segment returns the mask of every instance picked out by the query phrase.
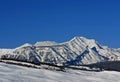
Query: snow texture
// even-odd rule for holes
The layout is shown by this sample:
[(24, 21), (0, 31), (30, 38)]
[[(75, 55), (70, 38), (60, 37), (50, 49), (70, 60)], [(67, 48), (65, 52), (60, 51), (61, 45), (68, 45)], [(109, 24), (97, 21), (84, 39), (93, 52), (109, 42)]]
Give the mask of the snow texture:
[(0, 82), (120, 82), (120, 73), (118, 72), (112, 71), (94, 72), (85, 71), (77, 70), (67, 70), (66, 72), (58, 71), (54, 71), (42, 69), (36, 69), (30, 68), (19, 66), (13, 65), (2, 63), (0, 63)]
[(75, 65), (86, 64), (90, 64), (99, 62), (108, 61), (113, 61), (120, 60), (120, 49), (115, 49), (109, 48), (105, 46), (100, 45), (98, 42), (93, 39), (88, 39), (84, 37), (74, 37), (74, 38), (67, 42), (61, 43), (52, 42), (50, 41), (38, 42), (33, 45), (29, 44), (28, 43), (14, 49), (0, 49), (0, 58), (3, 59), (12, 59), (24, 61), (31, 61), (36, 63), (37, 62), (44, 62), (56, 64), (65, 65)]

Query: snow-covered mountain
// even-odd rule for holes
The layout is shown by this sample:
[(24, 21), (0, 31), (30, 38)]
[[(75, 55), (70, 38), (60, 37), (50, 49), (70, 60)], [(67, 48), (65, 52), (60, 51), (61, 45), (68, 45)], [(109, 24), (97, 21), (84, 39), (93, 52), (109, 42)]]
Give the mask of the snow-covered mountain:
[(39, 42), (35, 43), (34, 45), (30, 44), (27, 43), (21, 46), (14, 49), (0, 49), (0, 58), (3, 59), (7, 59), (23, 61), (30, 61), (35, 63), (42, 62), (57, 64), (62, 65), (75, 65), (86, 64), (90, 64), (98, 62), (107, 61), (111, 61), (120, 60), (120, 49), (112, 49), (105, 46), (100, 45), (98, 42), (93, 39), (88, 39), (84, 37), (74, 37), (74, 38), (67, 42), (62, 43), (58, 43), (49, 41)]

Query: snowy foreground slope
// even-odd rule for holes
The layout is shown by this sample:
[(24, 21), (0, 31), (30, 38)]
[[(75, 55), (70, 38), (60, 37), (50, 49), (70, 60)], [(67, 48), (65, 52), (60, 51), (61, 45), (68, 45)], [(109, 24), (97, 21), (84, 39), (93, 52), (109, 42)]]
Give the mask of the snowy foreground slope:
[(32, 45), (28, 43), (14, 49), (0, 49), (0, 59), (11, 60), (16, 60), (30, 62), (38, 63), (43, 62), (55, 64), (60, 65), (73, 65), (90, 64), (99, 62), (108, 61), (115, 61), (120, 60), (120, 49), (114, 49), (106, 47), (101, 45), (96, 41), (93, 39), (88, 39), (84, 37), (75, 37), (69, 41), (62, 43), (50, 42), (52, 41), (37, 42), (37, 43)]
[(42, 69), (36, 69), (30, 68), (19, 66), (13, 65), (2, 63), (0, 63), (0, 82), (120, 82), (120, 73), (118, 72), (112, 71), (94, 72), (85, 71), (77, 70), (67, 70), (66, 72), (58, 71), (53, 71)]

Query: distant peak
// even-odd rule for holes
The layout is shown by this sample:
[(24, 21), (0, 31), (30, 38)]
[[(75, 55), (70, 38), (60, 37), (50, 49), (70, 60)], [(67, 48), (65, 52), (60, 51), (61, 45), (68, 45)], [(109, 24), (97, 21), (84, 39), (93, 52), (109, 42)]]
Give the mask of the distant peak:
[(25, 46), (32, 46), (32, 44), (26, 43), (23, 45), (22, 44), (23, 48)]
[(82, 37), (76, 36), (78, 37), (75, 37), (69, 41), (72, 42), (70, 41), (75, 42), (76, 42), (80, 44), (84, 44), (83, 43), (85, 44), (84, 47), (85, 45), (91, 48), (94, 47), (98, 47), (96, 48), (100, 47), (100, 45), (97, 41), (93, 39), (89, 39), (84, 37)]
[(33, 45), (36, 46), (51, 46), (59, 44), (53, 41), (44, 41), (42, 42), (37, 42)]
[(21, 46), (16, 48), (17, 49), (25, 47), (32, 46), (32, 44), (26, 43)]
[(85, 37), (81, 36), (75, 36), (74, 39), (82, 38), (86, 38)]
[(81, 37), (79, 36), (75, 36), (72, 40), (71, 38), (71, 42), (73, 40), (90, 40), (82, 36)]

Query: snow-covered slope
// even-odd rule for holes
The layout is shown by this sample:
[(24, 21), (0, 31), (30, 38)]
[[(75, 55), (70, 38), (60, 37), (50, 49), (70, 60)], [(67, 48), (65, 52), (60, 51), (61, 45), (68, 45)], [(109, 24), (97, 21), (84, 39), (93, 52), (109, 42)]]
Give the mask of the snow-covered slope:
[(88, 39), (84, 37), (74, 37), (74, 38), (67, 42), (62, 43), (58, 43), (49, 41), (41, 42), (37, 42), (37, 43), (33, 45), (29, 44), (28, 43), (21, 46), (17, 48), (13, 49), (0, 49), (0, 58), (3, 59), (8, 59), (24, 61), (29, 61), (37, 63), (40, 62), (52, 63), (56, 64), (65, 65), (72, 65), (89, 64), (99, 62), (112, 60), (110, 61), (119, 60), (120, 60), (120, 49), (112, 49), (101, 45), (96, 41), (93, 39)]
[(111, 71), (95, 72), (86, 71), (76, 70), (68, 70), (65, 72), (57, 71), (53, 71), (42, 69), (36, 69), (19, 66), (13, 65), (8, 64), (0, 63), (0, 82), (120, 82), (120, 73), (118, 72)]
[(13, 54), (14, 49), (0, 49), (0, 58), (2, 55), (9, 54)]

